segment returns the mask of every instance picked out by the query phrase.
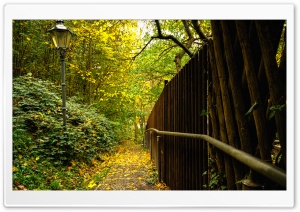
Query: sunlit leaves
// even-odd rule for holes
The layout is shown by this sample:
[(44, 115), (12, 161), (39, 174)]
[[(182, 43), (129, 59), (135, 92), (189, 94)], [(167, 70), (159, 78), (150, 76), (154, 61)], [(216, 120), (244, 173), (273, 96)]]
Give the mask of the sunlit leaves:
[(96, 186), (95, 182), (93, 181), (95, 180), (91, 180), (89, 184), (88, 183), (88, 188), (92, 188)]
[[(105, 162), (101, 163), (95, 164), (94, 169), (90, 169), (89, 172), (92, 175), (86, 176), (87, 188), (91, 189), (102, 190), (138, 190), (142, 189), (144, 190), (151, 189), (164, 190), (168, 189), (167, 186), (163, 187), (163, 185), (158, 184), (154, 188), (151, 184), (147, 183), (150, 175), (155, 169), (153, 165), (153, 161), (150, 160), (150, 154), (140, 146), (132, 143), (132, 141), (126, 141), (121, 145), (116, 153), (112, 155), (105, 158)], [(157, 181), (157, 174), (152, 181), (154, 185)], [(97, 186), (94, 185), (95, 182)]]
[[(164, 86), (164, 81), (172, 78), (177, 71), (174, 61), (174, 55), (182, 50), (169, 40), (160, 41), (154, 39), (141, 54), (133, 60), (134, 57), (157, 32), (153, 20), (65, 20), (65, 26), (71, 29), (74, 33), (66, 58), (66, 79), (67, 99), (74, 96), (82, 103), (102, 114), (122, 127), (119, 134), (129, 136), (134, 122), (143, 123)], [(58, 53), (54, 48), (48, 30), (55, 25), (55, 20), (14, 20), (13, 25), (13, 64), (14, 76), (19, 76), (30, 72), (33, 77), (50, 80), (58, 86), (61, 82), (61, 66)], [(186, 41), (187, 37), (181, 20), (161, 20), (163, 34), (171, 34), (182, 42)], [(55, 110), (43, 109), (43, 114), (54, 115), (61, 113), (61, 109), (58, 105)], [(209, 30), (209, 22), (201, 20), (200, 24), (206, 34)], [(36, 112), (34, 120), (47, 122), (50, 118), (46, 118)], [(69, 117), (76, 123), (83, 120), (83, 115), (78, 118)], [(29, 109), (33, 107), (30, 101), (26, 100), (25, 109)], [(182, 65), (187, 61), (188, 57), (183, 57)]]
[(164, 183), (159, 183), (157, 184), (156, 185), (157, 189), (160, 190), (170, 190), (170, 188)]
[(18, 76), (23, 75), (30, 72), (36, 77), (45, 78), (49, 75), (49, 71), (56, 66), (54, 65), (60, 63), (53, 57), (53, 53), (56, 54), (50, 47), (52, 41), (47, 32), (47, 29), (52, 27), (53, 22), (46, 20), (43, 21), (39, 20), (15, 20), (13, 23), (13, 72), (14, 76)]

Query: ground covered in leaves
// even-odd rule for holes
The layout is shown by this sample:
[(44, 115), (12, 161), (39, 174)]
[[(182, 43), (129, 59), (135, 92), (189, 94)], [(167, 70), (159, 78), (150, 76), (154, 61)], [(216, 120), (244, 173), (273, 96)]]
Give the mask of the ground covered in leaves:
[(89, 181), (88, 186), (91, 190), (170, 190), (165, 184), (158, 182), (157, 177), (157, 171), (153, 163), (150, 159), (150, 155), (148, 151), (144, 149), (141, 145), (135, 144), (131, 141), (126, 141), (121, 144), (113, 155), (105, 157), (105, 162), (95, 164), (94, 170), (98, 170), (91, 175), (89, 179), (84, 180)]

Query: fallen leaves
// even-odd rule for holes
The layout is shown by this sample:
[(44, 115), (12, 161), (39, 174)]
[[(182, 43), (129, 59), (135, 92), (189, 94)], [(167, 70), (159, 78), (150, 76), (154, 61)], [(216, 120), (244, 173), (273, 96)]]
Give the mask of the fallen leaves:
[(170, 188), (164, 183), (157, 183), (156, 186), (158, 189), (159, 190), (170, 190)]
[(100, 162), (92, 161), (94, 168), (93, 172), (89, 171), (88, 175), (85, 171), (84, 176), (87, 187), (87, 189), (102, 190), (168, 190), (168, 187), (164, 184), (150, 184), (147, 180), (149, 173), (153, 172), (154, 168), (153, 161), (150, 160), (150, 155), (141, 145), (137, 145), (129, 141), (122, 143), (118, 148), (116, 153), (112, 155), (105, 155), (105, 161), (101, 163)]
[(97, 184), (93, 181), (95, 180), (91, 180), (89, 184), (88, 185), (89, 188), (94, 188)]
[(25, 186), (21, 185), (18, 185), (17, 188), (17, 190), (28, 190)]
[(13, 166), (12, 171), (13, 169), (13, 172), (17, 171), (19, 169), (17, 167)]

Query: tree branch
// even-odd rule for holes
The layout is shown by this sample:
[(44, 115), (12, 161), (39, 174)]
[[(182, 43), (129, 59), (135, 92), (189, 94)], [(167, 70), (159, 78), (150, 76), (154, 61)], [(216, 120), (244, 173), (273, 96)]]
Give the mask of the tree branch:
[(174, 42), (180, 47), (191, 57), (193, 57), (193, 55), (189, 50), (188, 48), (187, 48), (179, 41), (172, 35), (162, 35), (160, 24), (158, 20), (155, 20), (155, 21), (157, 28), (158, 32), (158, 36), (154, 36), (151, 38), (156, 38), (166, 40), (172, 40)]
[(132, 60), (136, 60), (134, 59), (143, 52), (153, 39), (152, 37), (147, 43), (142, 49), (142, 50), (135, 55), (132, 59)]
[(192, 20), (193, 27), (199, 36), (201, 40), (203, 40), (207, 41), (208, 39), (204, 33), (202, 31), (199, 24), (198, 25), (198, 20)]
[(162, 36), (161, 28), (160, 25), (159, 20), (155, 20), (155, 21), (157, 28), (158, 32), (158, 36)]
[(193, 36), (191, 31), (189, 27), (189, 25), (187, 21), (188, 20), (182, 20), (182, 22), (185, 28), (185, 30), (189, 38), (194, 38), (194, 36)]
[[(162, 51), (159, 55), (159, 57), (163, 55), (164, 54), (166, 54), (172, 50), (174, 48), (178, 46), (176, 45), (172, 45), (174, 46), (170, 46)], [(165, 52), (166, 52), (167, 53), (165, 53)]]
[(155, 22), (157, 29), (157, 36), (152, 36), (150, 40), (147, 43), (142, 49), (142, 50), (135, 55), (132, 59), (135, 60), (137, 56), (139, 56), (147, 47), (153, 39), (171, 40), (178, 46), (182, 48), (184, 52), (188, 54), (192, 59), (193, 55), (188, 49), (191, 45), (191, 40), (195, 41), (195, 38), (193, 38), (192, 34), (189, 28), (188, 29), (187, 21), (182, 20), (185, 26), (186, 31), (189, 37), (188, 48), (175, 38), (173, 35), (162, 35), (161, 27), (160, 24), (159, 20), (155, 20)]

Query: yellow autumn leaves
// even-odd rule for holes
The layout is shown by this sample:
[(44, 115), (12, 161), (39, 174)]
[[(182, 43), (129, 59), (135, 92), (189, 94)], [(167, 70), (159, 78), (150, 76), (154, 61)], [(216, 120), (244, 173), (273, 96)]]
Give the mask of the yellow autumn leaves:
[(157, 186), (147, 183), (147, 179), (151, 171), (152, 173), (154, 169), (153, 161), (150, 160), (150, 154), (139, 145), (136, 145), (129, 142), (125, 142), (120, 146), (115, 154), (111, 156), (106, 157), (104, 162), (100, 164), (95, 164), (95, 172), (90, 175), (90, 177), (85, 178), (87, 189), (100, 190), (167, 190), (168, 188), (162, 184), (157, 184)]
[(96, 186), (96, 184), (94, 180), (91, 180), (89, 184), (88, 183), (88, 188), (92, 188)]

